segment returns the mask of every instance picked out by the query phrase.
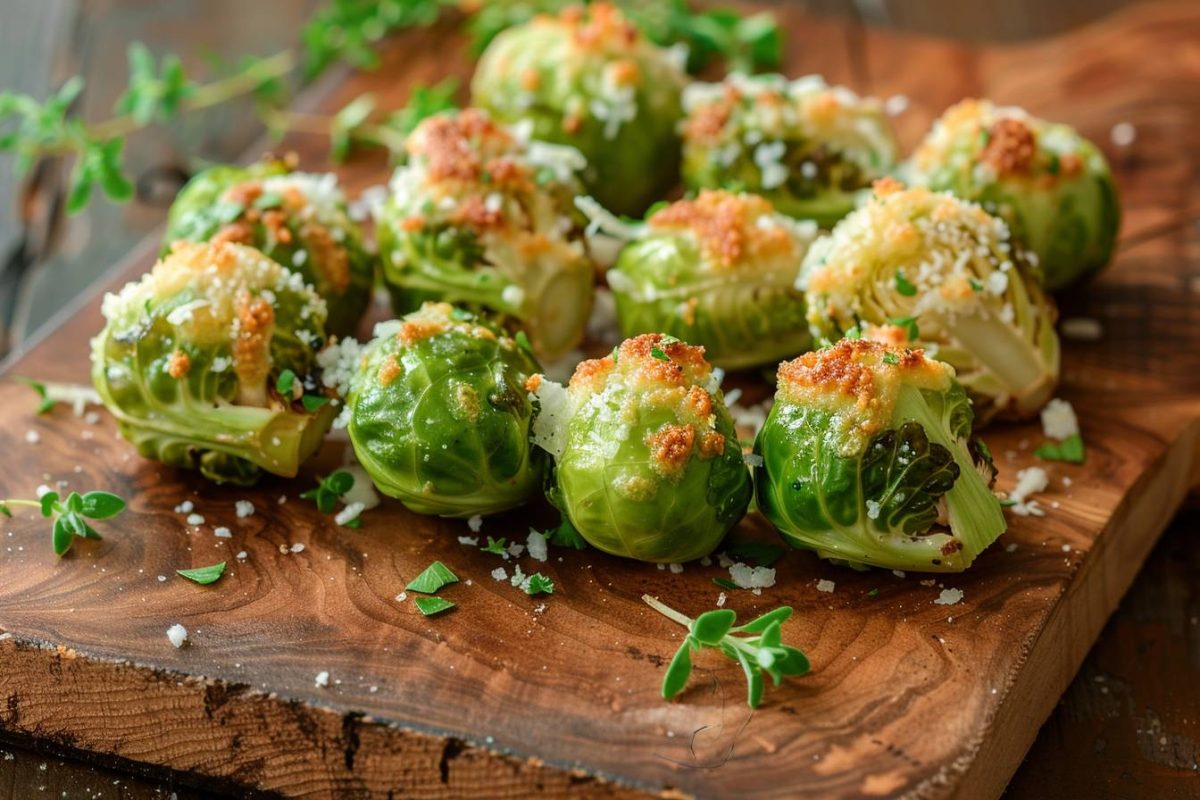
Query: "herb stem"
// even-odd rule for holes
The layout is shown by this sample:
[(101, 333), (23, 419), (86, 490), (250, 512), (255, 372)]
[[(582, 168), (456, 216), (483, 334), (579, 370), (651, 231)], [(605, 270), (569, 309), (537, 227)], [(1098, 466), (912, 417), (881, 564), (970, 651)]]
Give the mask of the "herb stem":
[(658, 599), (644, 593), (642, 600), (652, 608), (673, 621), (685, 627), (690, 627), (694, 620), (662, 603)]
[(40, 501), (29, 500), (25, 499), (4, 499), (0, 501), (0, 507), (8, 506), (13, 507), (26, 507), (40, 509), (41, 505)]
[[(333, 117), (292, 111), (276, 108), (262, 108), (259, 113), (259, 117), (270, 130), (278, 134), (292, 132), (329, 138), (332, 134), (332, 125)], [(384, 147), (393, 152), (403, 152), (406, 137), (403, 133), (383, 125), (364, 122), (353, 127), (352, 135), (354, 140)]]

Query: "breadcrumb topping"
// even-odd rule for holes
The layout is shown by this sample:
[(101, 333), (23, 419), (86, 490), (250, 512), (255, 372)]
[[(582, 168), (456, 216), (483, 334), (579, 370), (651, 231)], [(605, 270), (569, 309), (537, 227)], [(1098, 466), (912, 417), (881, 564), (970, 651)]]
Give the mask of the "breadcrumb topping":
[(625, 340), (617, 349), (616, 358), (612, 355), (597, 359), (586, 360), (578, 364), (568, 386), (572, 393), (598, 392), (611, 373), (619, 373), (631, 383), (644, 389), (684, 387), (706, 384), (713, 371), (704, 357), (704, 347), (687, 344), (675, 338), (655, 333), (645, 334)]
[(889, 426), (899, 392), (904, 385), (926, 390), (943, 391), (949, 387), (955, 371), (948, 365), (926, 358), (923, 351), (897, 347), (866, 339), (842, 339), (833, 346), (781, 363), (778, 372), (778, 400), (806, 407), (832, 411), (837, 413), (839, 430), (848, 440), (844, 455), (858, 452), (872, 436)]
[[(400, 321), (395, 336), (405, 346), (412, 346), (426, 339), (453, 331), (475, 338), (496, 340), (497, 336), (490, 328), (477, 324), (471, 316), (456, 317), (456, 309), (448, 303), (425, 302), (420, 309), (407, 315)], [(503, 341), (511, 347), (513, 343), (505, 337)]]
[(669, 205), (650, 216), (647, 222), (652, 230), (683, 231), (695, 236), (705, 257), (715, 267), (726, 269), (755, 265), (768, 260), (792, 258), (799, 260), (804, 246), (792, 226), (781, 220), (768, 200), (758, 195), (734, 193), (722, 190), (704, 190), (693, 200), (681, 200)]

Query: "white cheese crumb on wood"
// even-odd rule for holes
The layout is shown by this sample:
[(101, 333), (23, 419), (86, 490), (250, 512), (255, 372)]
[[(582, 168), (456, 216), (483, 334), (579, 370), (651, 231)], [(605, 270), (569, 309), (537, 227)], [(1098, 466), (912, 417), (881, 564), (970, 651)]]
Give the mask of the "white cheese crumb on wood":
[(535, 560), (541, 562), (547, 561), (548, 553), (547, 540), (543, 534), (535, 530), (531, 529), (527, 538), (526, 545), (529, 556)]
[(1061, 441), (1080, 433), (1077, 417), (1071, 404), (1059, 398), (1054, 398), (1041, 410), (1041, 420), (1044, 433), (1047, 437)]
[(323, 688), (329, 686), (330, 676), (329, 671), (320, 671), (315, 677), (314, 681), (316, 686)]
[(826, 579), (822, 579), (817, 582), (816, 587), (818, 591), (828, 593), (834, 593), (836, 585), (834, 581)]
[(169, 627), (166, 632), (167, 637), (172, 645), (176, 648), (181, 648), (188, 638), (188, 633), (186, 629), (183, 625), (176, 623)]
[(244, 500), (239, 500), (235, 502), (235, 509), (236, 515), (240, 520), (255, 515), (255, 507), (252, 502)]
[(952, 588), (948, 588), (942, 590), (938, 597), (934, 601), (935, 604), (942, 605), (952, 605), (956, 604), (962, 600), (964, 596), (964, 592), (960, 589)]

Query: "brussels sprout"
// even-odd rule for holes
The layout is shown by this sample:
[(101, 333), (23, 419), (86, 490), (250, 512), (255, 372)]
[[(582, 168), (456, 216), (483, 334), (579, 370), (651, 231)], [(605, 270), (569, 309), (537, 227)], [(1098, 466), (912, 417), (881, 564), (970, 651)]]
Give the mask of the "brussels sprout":
[(975, 405), (980, 424), (997, 415), (1020, 419), (1035, 414), (1051, 397), (1059, 376), (1059, 342), (1053, 326), (1056, 312), (1020, 246), (1012, 241), (1006, 223), (974, 204), (921, 188), (905, 190), (891, 179), (880, 181), (870, 201), (813, 244), (805, 258), (801, 276), (814, 336), (832, 341), (854, 330), (881, 337), (897, 337), (952, 365)]
[(407, 140), (408, 163), (397, 170), (391, 182), (391, 195), (376, 225), (385, 276), (397, 315), (416, 310), (425, 300), (439, 300), (496, 311), (528, 331), (537, 354), (551, 360), (573, 349), (583, 336), (594, 290), (595, 267), (586, 248), (583, 217), (573, 204), (580, 187), (573, 176), (582, 158), (570, 148), (524, 140), (477, 109), (468, 109), (456, 114), (432, 117), (422, 122)]
[(573, 5), (556, 16), (544, 15), (498, 34), (481, 57), (472, 84), (472, 101), (506, 123), (532, 122), (534, 138), (574, 146), (587, 158), (585, 181), (590, 194), (617, 213), (640, 214), (679, 181), (679, 144), (677, 126), (682, 115), (680, 96), (687, 79), (677, 54), (650, 43), (612, 4), (596, 3), (586, 7)]
[(781, 212), (796, 218), (811, 219), (828, 228), (854, 208), (862, 190), (894, 168), (899, 149), (877, 99), (859, 97), (844, 87), (828, 87), (820, 76), (807, 76), (790, 82), (778, 75), (746, 76), (734, 73), (718, 84), (692, 83), (684, 93), (685, 120), (683, 124), (683, 179), (688, 188), (737, 188), (763, 195)]
[(325, 303), (297, 274), (288, 271), (253, 248), (226, 242), (203, 244), (180, 242), (145, 277), (104, 300), (105, 329), (92, 341), (92, 379), (102, 400), (117, 421), (121, 434), (135, 444), (140, 454), (177, 467), (197, 468), (209, 479), (249, 485), (264, 471), (290, 478), (319, 445), (335, 414), (329, 399), (317, 391), (315, 356), (324, 338)]
[(970, 440), (973, 410), (951, 367), (925, 358), (924, 353), (865, 340), (843, 340), (831, 347), (780, 365), (775, 402), (755, 442), (757, 507), (794, 547), (814, 549), (819, 556), (859, 566), (869, 565), (894, 569), (951, 572), (962, 571), (1007, 528), (999, 502), (989, 488), (996, 474), (984, 444)]
[(660, 334), (648, 334), (624, 341), (609, 357), (581, 362), (566, 389), (538, 376), (529, 383), (541, 407), (534, 428), (534, 441), (556, 458), (549, 496), (588, 543), (607, 553), (653, 562), (682, 562), (708, 555), (745, 513), (753, 490), (731, 418), (703, 349)]
[(374, 259), (364, 247), (361, 231), (348, 215), (344, 197), (333, 174), (318, 175), (294, 172), (286, 160), (267, 160), (248, 167), (216, 166), (199, 173), (184, 187), (171, 207), (162, 252), (165, 256), (175, 241), (227, 241), (254, 246), (272, 259), (299, 274), (325, 299), (329, 312), (327, 330), (331, 335), (346, 336), (354, 332), (369, 303), (374, 279)]
[(1020, 108), (1003, 108), (986, 101), (964, 100), (945, 112), (906, 165), (905, 176), (912, 183), (951, 192), (1005, 218), (1014, 234), (1035, 254), (1049, 289), (1056, 290), (1101, 271), (1111, 260), (1120, 222), (1120, 205), (1113, 177), (1101, 151), (1069, 126), (1051, 123), (1031, 116)]
[(376, 338), (365, 346), (348, 398), (350, 436), (356, 456), (381, 491), (419, 513), (461, 518), (497, 512), (523, 504), (542, 488), (544, 454), (529, 444), (533, 406), (523, 383), (539, 369), (531, 354), (490, 322), (445, 303), (429, 303), (404, 318), (376, 326)]
[(816, 235), (816, 224), (798, 222), (774, 212), (769, 202), (758, 196), (703, 190), (697, 199), (675, 202), (650, 216), (640, 237), (626, 245), (607, 279), (615, 297), (621, 334), (627, 337), (658, 330), (703, 346), (710, 362), (728, 370), (771, 362), (806, 351), (811, 342), (802, 293), (794, 284), (804, 252)]

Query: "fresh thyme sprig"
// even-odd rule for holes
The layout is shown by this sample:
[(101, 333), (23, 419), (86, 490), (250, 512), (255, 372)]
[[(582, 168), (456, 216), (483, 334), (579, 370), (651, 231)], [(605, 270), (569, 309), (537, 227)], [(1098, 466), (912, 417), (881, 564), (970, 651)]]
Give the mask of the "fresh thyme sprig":
[(55, 554), (61, 557), (69, 550), (75, 537), (94, 539), (103, 538), (85, 521), (110, 519), (125, 509), (127, 503), (120, 497), (109, 492), (94, 491), (83, 494), (72, 492), (64, 499), (60, 499), (57, 492), (50, 491), (42, 494), (39, 500), (19, 499), (0, 500), (0, 514), (11, 518), (13, 507), (27, 507), (39, 509), (44, 517), (52, 519), (53, 547)]
[(669, 607), (650, 595), (643, 595), (642, 600), (656, 611), (688, 629), (688, 634), (673, 658), (664, 676), (662, 692), (664, 699), (671, 699), (685, 688), (692, 670), (692, 653), (704, 648), (718, 649), (742, 667), (748, 684), (748, 704), (752, 709), (759, 707), (764, 689), (764, 673), (771, 678), (774, 685), (778, 686), (784, 677), (805, 675), (811, 667), (804, 653), (781, 642), (781, 624), (791, 616), (792, 608), (785, 606), (777, 608), (741, 626), (735, 627), (736, 613), (730, 609), (720, 609), (706, 612), (693, 619)]
[(355, 479), (351, 473), (340, 469), (323, 478), (318, 478), (319, 482), (315, 488), (305, 491), (300, 495), (301, 499), (312, 500), (323, 514), (329, 514), (333, 512), (339, 499), (354, 487)]
[[(169, 54), (158, 65), (146, 45), (134, 42), (129, 49), (129, 84), (114, 106), (112, 118), (89, 124), (70, 113), (85, 84), (81, 76), (72, 77), (45, 101), (9, 91), (0, 92), (0, 152), (13, 151), (18, 174), (24, 174), (37, 160), (48, 157), (75, 156), (66, 206), (69, 213), (76, 213), (88, 204), (96, 187), (119, 203), (131, 198), (134, 189), (121, 160), (126, 137), (151, 124), (167, 122), (188, 113), (205, 110), (242, 97), (252, 97), (270, 129), (277, 134), (290, 128), (283, 123), (300, 122), (280, 110), (287, 100), (284, 82), (300, 70), (303, 82), (311, 81), (332, 63), (343, 60), (360, 67), (373, 67), (378, 61), (372, 45), (393, 31), (434, 22), (452, 0), (330, 0), (306, 26), (301, 44), (264, 58), (244, 58), (232, 73), (202, 84), (186, 74), (178, 57)], [(346, 118), (325, 121), (324, 133), (334, 136), (334, 155), (344, 151), (349, 138), (380, 143), (394, 150), (396, 142), (389, 123), (367, 126), (364, 114), (360, 126), (346, 126)]]

